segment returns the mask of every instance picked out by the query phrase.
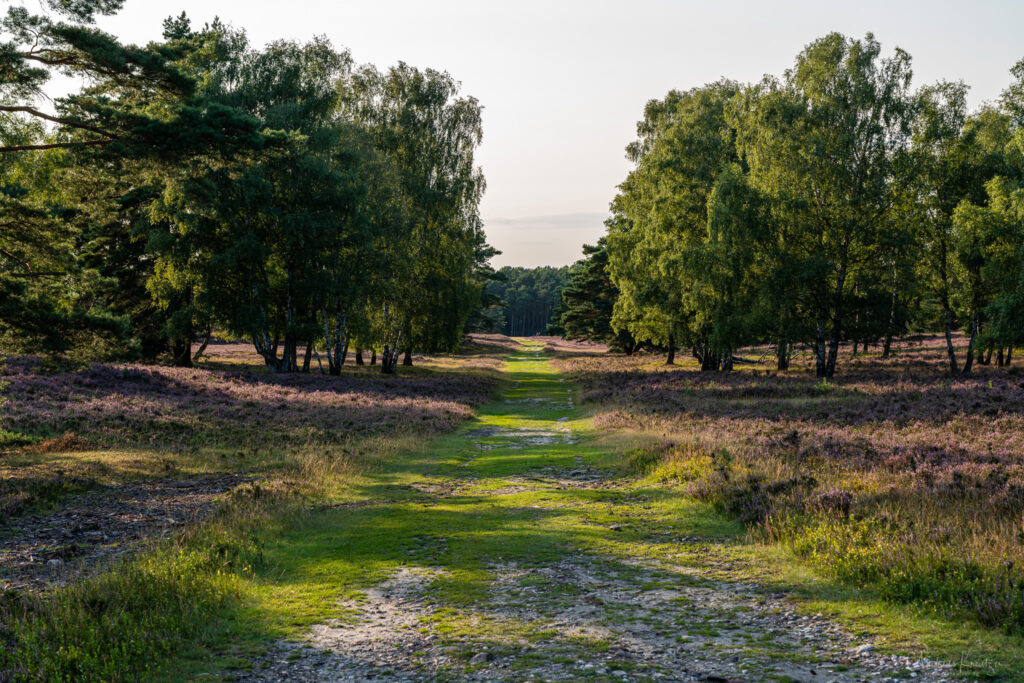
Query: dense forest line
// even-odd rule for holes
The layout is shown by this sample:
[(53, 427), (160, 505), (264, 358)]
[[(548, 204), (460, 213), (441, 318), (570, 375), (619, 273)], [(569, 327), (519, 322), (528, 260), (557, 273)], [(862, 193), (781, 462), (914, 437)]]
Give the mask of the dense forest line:
[[(808, 45), (784, 74), (747, 85), (725, 79), (649, 102), (626, 155), (635, 164), (612, 203), (606, 238), (576, 266), (560, 318), (568, 336), (621, 343), (620, 335), (669, 349), (688, 348), (706, 370), (731, 370), (735, 349), (758, 342), (775, 345), (778, 369), (786, 369), (794, 347), (812, 349), (818, 377), (831, 377), (837, 369), (839, 343), (880, 344), (887, 356), (894, 338), (910, 330), (943, 330), (950, 373), (969, 374), (976, 363), (1010, 364), (1014, 347), (1024, 344), (1024, 59), (1011, 69), (1012, 81), (999, 99), (969, 114), (963, 82), (942, 82), (913, 90), (910, 54), (898, 49), (886, 58), (872, 34), (859, 41), (833, 33)], [(965, 350), (956, 348), (952, 337), (962, 329), (970, 342)]]
[(532, 268), (506, 266), (500, 269), (487, 287), (484, 306), (473, 323), (474, 330), (490, 332), (499, 332), (509, 336), (534, 336), (547, 332), (553, 316), (560, 305), (561, 295), (569, 280), (569, 267), (544, 266)]
[[(95, 27), (96, 16), (117, 13), (124, 0), (44, 0), (35, 14), (26, 7), (10, 6), (0, 24), (0, 332), (5, 349), (62, 356), (168, 358), (187, 367), (198, 353), (193, 344), (218, 332), (249, 340), (273, 371), (309, 370), (312, 364), (336, 375), (350, 349), (380, 351), (384, 372), (393, 372), (400, 353), (454, 349), (493, 274), (477, 206), (486, 185), (473, 156), (482, 139), (481, 106), (447, 73), (400, 64), (385, 71), (354, 64), (351, 55), (320, 38), (304, 44), (282, 40), (254, 50), (242, 30), (217, 21), (196, 30), (185, 15), (165, 20), (162, 41), (142, 46), (126, 45)], [(54, 97), (53, 75), (79, 78), (86, 85), (70, 95)], [(38, 108), (52, 99), (54, 111)]]

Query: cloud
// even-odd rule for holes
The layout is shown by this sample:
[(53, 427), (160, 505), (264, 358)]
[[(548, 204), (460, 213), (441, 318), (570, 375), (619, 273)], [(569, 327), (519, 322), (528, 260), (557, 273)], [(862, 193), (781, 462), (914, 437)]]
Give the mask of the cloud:
[(506, 229), (513, 229), (576, 230), (583, 229), (603, 231), (604, 220), (609, 216), (605, 212), (578, 212), (576, 213), (569, 213), (519, 217), (493, 217), (485, 218), (485, 226)]
[(501, 251), (502, 255), (494, 259), (495, 266), (514, 265), (530, 267), (544, 265), (569, 265), (582, 257), (582, 244), (595, 243), (605, 231), (603, 223), (608, 214), (596, 212), (571, 213), (516, 217), (500, 217), (486, 218), (484, 222), (489, 243)]

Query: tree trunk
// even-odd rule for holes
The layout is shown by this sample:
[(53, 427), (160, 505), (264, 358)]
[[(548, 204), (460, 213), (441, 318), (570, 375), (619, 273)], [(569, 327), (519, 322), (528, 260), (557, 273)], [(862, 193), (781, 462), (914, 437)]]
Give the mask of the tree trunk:
[(944, 302), (944, 311), (945, 333), (947, 352), (951, 373), (954, 377), (959, 374), (959, 370), (952, 338), (952, 312), (947, 302)]
[(971, 374), (974, 357), (976, 337), (980, 326), (980, 311), (974, 310), (971, 316), (971, 333), (964, 366), (962, 374), (967, 375)]
[(719, 368), (719, 355), (713, 352), (706, 346), (702, 349), (701, 360), (701, 372), (717, 371)]
[(998, 349), (997, 358), (997, 367), (1004, 367), (1004, 347), (1000, 345)]
[(289, 332), (285, 334), (284, 345), (284, 354), (282, 368), (283, 372), (291, 373), (298, 371), (297, 354), (297, 339), (294, 333)]
[(890, 357), (892, 339), (895, 333), (897, 304), (898, 300), (899, 284), (898, 271), (894, 262), (893, 269), (893, 283), (892, 287), (889, 319), (883, 349), (882, 358), (886, 359)]
[(777, 370), (781, 371), (788, 370), (789, 366), (789, 343), (787, 337), (781, 337), (776, 344)]
[(193, 354), (192, 359), (193, 364), (198, 362), (202, 356), (205, 352), (212, 338), (212, 330), (208, 329), (205, 335), (205, 338), (199, 349)]
[(825, 373), (826, 371), (825, 377), (830, 378), (834, 376), (837, 362), (839, 343), (838, 333), (837, 335), (835, 330), (829, 342), (828, 358)]
[(361, 366), (365, 365), (363, 354), (363, 349), (358, 347), (357, 348), (355, 354), (355, 362), (357, 366)]
[(313, 341), (307, 341), (305, 349), (304, 357), (302, 367), (302, 373), (309, 373), (312, 354), (314, 344)]
[(402, 364), (404, 366), (411, 367), (413, 364), (412, 354), (412, 350), (411, 346), (407, 346), (404, 356)]
[(858, 341), (854, 340), (852, 344), (852, 352), (851, 356), (852, 358), (856, 358), (858, 353)]
[(816, 322), (816, 341), (815, 345), (816, 377), (822, 378), (826, 376), (826, 349), (825, 326), (825, 314), (824, 310), (820, 310)]
[(172, 342), (173, 364), (177, 367), (185, 367), (189, 368), (193, 367), (192, 353), (191, 351), (194, 335), (192, 315), (190, 308), (193, 301), (193, 291), (190, 284), (185, 291), (185, 307), (189, 310), (188, 319), (183, 334)]
[(339, 367), (343, 366), (348, 354), (349, 348), (349, 341), (350, 340), (346, 339), (344, 344), (339, 363)]
[(668, 354), (666, 362), (666, 365), (673, 365), (675, 357), (675, 342), (674, 335), (670, 334), (668, 342)]
[(192, 352), (191, 353), (192, 343), (192, 338), (183, 336), (174, 340), (172, 343), (173, 365), (177, 367), (184, 367), (189, 368), (193, 367)]
[(1008, 367), (1012, 364), (1013, 345), (1012, 344), (1007, 347), (1005, 362), (1005, 366)]
[(370, 365), (374, 367), (377, 363), (377, 353), (376, 348), (372, 348), (371, 351), (371, 360)]
[(384, 348), (382, 352), (381, 369), (382, 374), (396, 374), (402, 334), (398, 332), (392, 344), (390, 339), (385, 340)]

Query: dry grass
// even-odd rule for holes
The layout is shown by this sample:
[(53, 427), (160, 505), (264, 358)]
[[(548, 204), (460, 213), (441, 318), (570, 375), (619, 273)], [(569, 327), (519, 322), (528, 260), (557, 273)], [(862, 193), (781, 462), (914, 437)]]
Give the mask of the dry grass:
[[(769, 357), (764, 364), (745, 364), (730, 374), (700, 373), (691, 362), (671, 368), (654, 356), (580, 355), (557, 361), (584, 384), (584, 403), (592, 407), (598, 426), (634, 430), (656, 437), (661, 446), (634, 457), (653, 477), (686, 482), (691, 491), (746, 521), (766, 539), (785, 542), (818, 565), (844, 579), (881, 586), (894, 599), (934, 604), (945, 610), (964, 610), (986, 623), (1024, 632), (1024, 377), (1019, 368), (980, 367), (972, 377), (951, 379), (946, 371), (944, 339), (931, 337), (900, 342), (890, 360), (874, 352), (852, 359), (847, 347), (836, 379), (825, 382), (813, 378), (811, 354), (799, 354), (791, 372), (776, 372)], [(757, 360), (763, 350), (747, 349), (742, 356)]]

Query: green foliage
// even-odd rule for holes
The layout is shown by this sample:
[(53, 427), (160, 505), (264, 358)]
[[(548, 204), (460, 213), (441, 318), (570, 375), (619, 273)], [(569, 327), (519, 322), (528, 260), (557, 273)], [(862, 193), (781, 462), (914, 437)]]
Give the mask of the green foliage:
[(158, 553), (98, 578), (58, 591), (46, 598), (9, 592), (0, 595), (0, 612), (5, 627), (0, 632), (0, 669), (27, 680), (136, 680), (155, 670), (160, 660), (205, 631), (209, 619), (235, 593), (234, 578), (210, 570), (211, 559), (201, 552)]
[(612, 205), (613, 216), (608, 223), (609, 272), (619, 293), (612, 320), (614, 331), (627, 330), (635, 339), (673, 347), (678, 343), (692, 347), (695, 353), (717, 367), (721, 349), (711, 348), (705, 290), (707, 220), (709, 199), (719, 173), (737, 160), (735, 133), (725, 119), (725, 105), (739, 90), (738, 84), (725, 80), (685, 92), (672, 91), (664, 100), (649, 102), (643, 120), (638, 125), (639, 139), (628, 147), (627, 153), (636, 164)]
[(951, 371), (962, 372), (953, 350), (952, 333), (961, 324), (971, 337), (963, 372), (970, 372), (976, 351), (999, 349), (1001, 359), (1021, 340), (1015, 326), (1021, 303), (1019, 210), (1014, 192), (1024, 174), (1020, 95), (1024, 67), (1014, 66), (1015, 83), (1005, 92), (999, 107), (989, 106), (968, 117), (964, 84), (942, 83), (912, 91), (909, 55), (898, 49), (886, 58), (871, 33), (860, 41), (834, 33), (810, 43), (781, 78), (770, 76), (748, 87), (724, 80), (648, 103), (636, 140), (626, 150), (635, 167), (620, 187), (607, 228), (608, 270), (616, 290), (612, 328), (668, 348), (689, 347), (704, 370), (730, 370), (736, 348), (753, 343), (774, 343), (780, 369), (787, 369), (792, 347), (801, 342), (814, 348), (818, 377), (834, 376), (840, 342), (871, 343), (884, 339), (886, 355), (893, 337), (912, 327), (946, 326)]
[(487, 294), (491, 298), (493, 310), (488, 331), (496, 331), (511, 336), (531, 336), (545, 333), (559, 302), (560, 295), (569, 279), (569, 267), (555, 267), (545, 266), (534, 268), (512, 267), (505, 266), (498, 271), (494, 280), (488, 285)]
[(616, 332), (612, 326), (613, 312), (619, 293), (608, 272), (608, 252), (606, 239), (602, 237), (596, 245), (583, 245), (584, 258), (573, 265), (569, 272), (569, 281), (562, 290), (560, 303), (555, 312), (556, 320), (552, 325), (552, 330), (571, 340), (583, 340), (608, 344), (610, 348), (631, 353), (638, 345), (627, 328)]
[[(338, 373), (352, 338), (361, 347), (385, 348), (390, 372), (399, 348), (454, 349), (493, 272), (477, 208), (485, 183), (472, 157), (482, 138), (479, 103), (458, 95), (459, 86), (448, 74), (400, 65), (383, 74), (368, 65), (353, 73), (351, 57), (320, 38), (304, 44), (279, 40), (258, 51), (250, 48), (244, 34), (216, 21), (196, 31), (185, 14), (164, 21), (164, 41), (141, 47), (125, 45), (90, 25), (96, 15), (114, 13), (122, 4), (113, 0), (51, 1), (42, 15), (11, 7), (2, 23), (0, 123), (6, 146), (0, 148), (0, 200), (5, 218), (0, 223), (0, 330), (7, 346), (62, 354), (74, 349), (153, 357), (169, 351), (175, 364), (190, 365), (193, 339), (220, 330), (252, 340), (270, 368), (286, 372), (309, 367), (311, 354), (325, 351), (328, 371)], [(89, 80), (89, 87), (58, 101), (55, 117), (33, 106), (57, 67)]]
[(1011, 561), (999, 567), (973, 559), (955, 547), (920, 549), (898, 535), (880, 518), (846, 519), (828, 515), (796, 516), (772, 521), (773, 534), (790, 545), (797, 554), (812, 561), (830, 576), (847, 583), (874, 586), (883, 598), (895, 603), (923, 605), (940, 612), (966, 615), (989, 627), (1000, 628), (1015, 634), (1024, 633), (1024, 594), (1020, 590), (1022, 575)]

